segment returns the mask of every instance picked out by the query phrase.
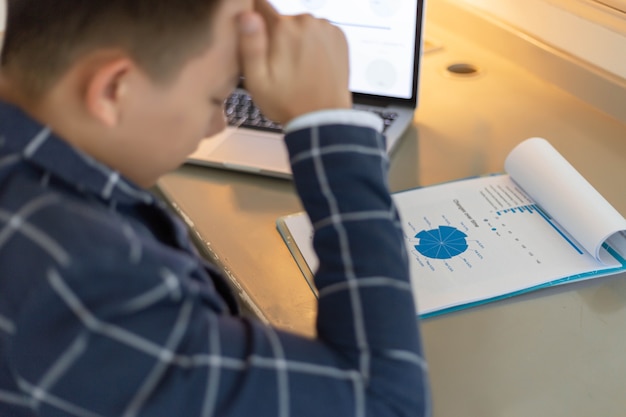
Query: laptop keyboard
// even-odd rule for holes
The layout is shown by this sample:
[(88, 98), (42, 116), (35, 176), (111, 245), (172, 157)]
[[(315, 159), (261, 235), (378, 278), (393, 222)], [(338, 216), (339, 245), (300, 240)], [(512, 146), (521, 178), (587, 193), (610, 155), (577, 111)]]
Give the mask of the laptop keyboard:
[[(282, 125), (272, 121), (263, 115), (253, 102), (249, 95), (244, 92), (235, 92), (225, 101), (225, 115), (230, 126), (242, 126), (272, 132), (282, 132)], [(398, 114), (394, 112), (390, 112), (375, 110), (369, 110), (379, 115), (382, 119), (384, 124), (383, 133), (389, 128), (397, 118)]]
[(263, 115), (253, 102), (248, 94), (241, 92), (235, 92), (225, 101), (225, 115), (230, 126), (240, 126), (247, 127), (274, 132), (282, 132), (282, 126), (270, 120)]
[(370, 110), (373, 112), (378, 115), (382, 118), (384, 124), (383, 127), (383, 132), (384, 134), (387, 130), (399, 116), (398, 113), (392, 112), (387, 112), (376, 110)]

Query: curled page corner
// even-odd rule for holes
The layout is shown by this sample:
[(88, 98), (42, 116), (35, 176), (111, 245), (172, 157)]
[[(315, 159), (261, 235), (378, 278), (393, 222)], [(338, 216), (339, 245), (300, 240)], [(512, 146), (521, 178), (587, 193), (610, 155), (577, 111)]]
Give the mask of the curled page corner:
[[(608, 237), (605, 241), (605, 245), (602, 246), (607, 250), (602, 252), (599, 248), (602, 258), (607, 257), (608, 260), (609, 252), (612, 257), (616, 258), (624, 265), (626, 265), (626, 230), (622, 230), (615, 233)], [(608, 263), (602, 259), (601, 259), (604, 263)]]
[(574, 168), (545, 138), (533, 137), (518, 144), (509, 154), (505, 161), (505, 169), (514, 180), (581, 245), (587, 252), (595, 257), (599, 262), (606, 263), (601, 250), (607, 239), (626, 229), (626, 219)]

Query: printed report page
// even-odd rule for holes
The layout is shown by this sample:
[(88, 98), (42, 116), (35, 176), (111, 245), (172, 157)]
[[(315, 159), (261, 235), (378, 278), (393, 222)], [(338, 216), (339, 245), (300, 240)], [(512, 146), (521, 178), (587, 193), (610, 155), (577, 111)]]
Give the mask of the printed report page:
[(402, 215), (402, 225), (410, 258), (414, 290), (417, 295), (418, 307), (421, 314), (457, 305), (475, 302), (517, 292), (569, 277), (580, 279), (589, 278), (622, 268), (622, 264), (607, 253), (606, 264), (599, 262), (506, 174), (465, 180), (396, 194), (394, 198)]

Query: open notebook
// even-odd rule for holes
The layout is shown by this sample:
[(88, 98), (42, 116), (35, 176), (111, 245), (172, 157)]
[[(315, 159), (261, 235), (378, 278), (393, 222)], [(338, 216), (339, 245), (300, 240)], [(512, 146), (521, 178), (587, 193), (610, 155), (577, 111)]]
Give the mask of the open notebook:
[[(626, 219), (605, 199), (544, 139), (533, 138), (520, 143), (507, 157), (505, 167), (507, 174), (478, 177), (395, 193), (393, 197), (400, 213), (419, 316), (426, 317), (446, 313), (552, 286), (626, 272)], [(318, 265), (318, 260), (312, 246), (313, 229), (305, 212), (279, 218), (277, 227), (313, 290), (312, 276)]]
[[(350, 88), (356, 108), (374, 112), (384, 120), (388, 151), (392, 150), (403, 133), (412, 121), (417, 104), (419, 65), (422, 47), (423, 17), (423, 0), (269, 0), (280, 13), (289, 15), (303, 13), (308, 13), (327, 19), (344, 31), (350, 48)], [(238, 89), (227, 101), (225, 110), (229, 125), (222, 133), (202, 141), (198, 148), (188, 159), (188, 163), (218, 167), (286, 178), (291, 178), (291, 173), (287, 153), (282, 142), (282, 127), (265, 118), (259, 111), (244, 90)]]

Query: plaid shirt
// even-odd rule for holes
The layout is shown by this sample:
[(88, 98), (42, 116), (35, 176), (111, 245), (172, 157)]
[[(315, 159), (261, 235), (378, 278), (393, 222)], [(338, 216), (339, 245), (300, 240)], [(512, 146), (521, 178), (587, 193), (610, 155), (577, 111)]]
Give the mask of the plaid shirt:
[(302, 338), (237, 315), (237, 306), (219, 270), (196, 255), (183, 224), (155, 196), (133, 185), (118, 174), (81, 153), (12, 106), (0, 102), (0, 417), (42, 416), (185, 416), (299, 417), (312, 416), (421, 416), (429, 414), (426, 374), (400, 227), (386, 184), (387, 163), (382, 136), (370, 128), (342, 125), (313, 127), (289, 133), (286, 139), (292, 160), (295, 185), (316, 228), (314, 243), (321, 261), (316, 280), (320, 296), (316, 339)]

